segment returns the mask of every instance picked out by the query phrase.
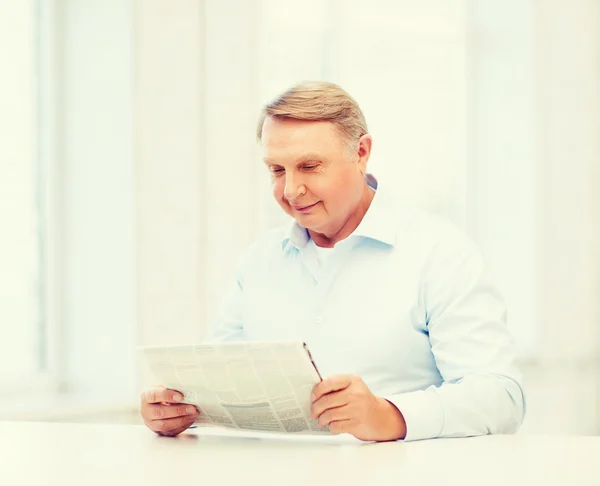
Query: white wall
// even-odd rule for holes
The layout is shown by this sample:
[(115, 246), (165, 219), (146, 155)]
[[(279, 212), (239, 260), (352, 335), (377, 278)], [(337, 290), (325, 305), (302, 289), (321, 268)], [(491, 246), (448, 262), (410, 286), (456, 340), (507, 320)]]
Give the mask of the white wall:
[(263, 209), (260, 203), (263, 193), (260, 182), (265, 180), (255, 139), (256, 114), (259, 108), (257, 66), (257, 39), (261, 11), (255, 7), (255, 2), (239, 2), (219, 0), (205, 0), (203, 14), (205, 63), (203, 67), (204, 83), (204, 134), (205, 148), (204, 157), (198, 161), (204, 167), (205, 187), (200, 204), (206, 214), (204, 243), (200, 249), (204, 252), (205, 265), (202, 269), (202, 276), (205, 280), (206, 298), (202, 316), (198, 326), (201, 338), (216, 314), (216, 310), (226, 290), (234, 281), (234, 274), (238, 258), (262, 230), (261, 223)]
[[(258, 105), (299, 79), (320, 78), (339, 82), (362, 104), (376, 142), (371, 169), (396, 186), (401, 197), (443, 212), (465, 227), (483, 248), (492, 274), (508, 300), (510, 325), (523, 356), (543, 364), (534, 368), (536, 395), (533, 404), (536, 431), (550, 423), (549, 414), (562, 410), (572, 418), (575, 410), (590, 417), (590, 407), (576, 407), (584, 391), (574, 390), (571, 398), (542, 414), (551, 393), (540, 374), (559, 359), (582, 360), (597, 356), (597, 279), (600, 266), (597, 253), (598, 205), (598, 5), (590, 0), (571, 3), (533, 1), (375, 2), (366, 7), (358, 2), (319, 2), (293, 14), (279, 2), (260, 0), (253, 11), (248, 2), (234, 15), (236, 2), (182, 2), (169, 10), (179, 16), (192, 12), (200, 42), (191, 50), (157, 51), (153, 45), (168, 34), (170, 43), (185, 45), (186, 35), (157, 22), (138, 46), (137, 56), (153, 53), (153, 68), (137, 80), (142, 91), (159, 82), (173, 104), (196, 99), (207, 109), (194, 122), (188, 143), (197, 138), (202, 145), (188, 162), (195, 168), (167, 181), (174, 191), (185, 191), (190, 173), (198, 188), (196, 200), (204, 236), (195, 238), (194, 224), (179, 228), (194, 250), (187, 255), (198, 270), (199, 312), (192, 300), (179, 302), (188, 327), (175, 326), (168, 313), (144, 320), (140, 325), (157, 343), (201, 337), (234, 270), (236, 258), (254, 234), (283, 219), (269, 199), (268, 186), (256, 168), (259, 163), (250, 139)], [(169, 266), (173, 282), (160, 299), (140, 299), (141, 308), (170, 308), (190, 274), (182, 262)], [(152, 99), (138, 105), (140, 130), (163, 118), (178, 123)], [(194, 67), (201, 68), (196, 84), (184, 93), (178, 79)], [(145, 214), (160, 227), (169, 227), (164, 207)], [(565, 423), (565, 430), (590, 430), (596, 427), (593, 417), (584, 424)], [(143, 2), (144, 15), (160, 12), (160, 3)], [(173, 55), (182, 57), (180, 69), (162, 69)], [(183, 134), (190, 133), (187, 122), (163, 128)], [(587, 383), (595, 383), (595, 366), (587, 370)], [(151, 176), (165, 184), (164, 172), (159, 169)], [(146, 269), (158, 264), (148, 257), (143, 264)], [(563, 382), (576, 378), (568, 373)]]
[[(540, 268), (553, 269), (560, 250), (555, 228), (539, 222), (563, 213), (587, 247), (581, 265), (570, 274), (591, 292), (595, 261), (591, 226), (569, 217), (568, 204), (583, 211), (583, 221), (593, 219), (596, 201), (581, 186), (594, 184), (595, 141), (597, 64), (583, 61), (596, 58), (596, 3), (581, 1), (564, 13), (559, 2), (552, 4), (524, 1), (427, 2), (422, 4), (377, 2), (367, 8), (359, 3), (319, 2), (293, 15), (278, 2), (264, 0), (235, 9), (237, 2), (206, 2), (164, 7), (158, 2), (138, 2), (138, 16), (154, 15), (155, 21), (138, 44), (136, 54), (150, 60), (138, 78), (138, 90), (152, 92), (159, 86), (169, 93), (168, 104), (155, 97), (139, 99), (139, 132), (156, 123), (197, 147), (189, 156), (190, 170), (166, 181), (159, 162), (154, 177), (164, 189), (183, 194), (194, 180), (202, 235), (194, 249), (194, 260), (200, 268), (197, 284), (182, 287), (198, 289), (202, 311), (195, 311), (200, 329), (205, 329), (247, 243), (264, 228), (284, 220), (273, 203), (252, 140), (257, 109), (272, 96), (299, 79), (326, 78), (343, 84), (362, 104), (376, 142), (370, 169), (396, 188), (400, 197), (445, 213), (465, 228), (483, 246), (491, 271), (510, 304), (510, 325), (517, 338), (523, 356), (534, 356), (540, 349), (537, 326), (545, 301), (557, 302), (559, 294), (568, 307), (584, 309), (577, 321), (596, 322), (588, 309), (596, 308), (590, 298), (567, 288), (550, 288), (558, 279), (541, 275)], [(164, 131), (139, 143), (143, 171), (145, 157), (162, 157), (148, 147), (166, 147)], [(205, 107), (190, 125), (168, 111), (178, 104)], [(580, 151), (576, 159), (550, 172), (552, 158), (565, 161), (555, 150), (576, 145)], [(567, 41), (576, 31), (585, 49), (570, 47)], [(577, 93), (576, 117), (567, 110), (574, 98), (568, 93)], [(180, 230), (193, 239), (197, 232), (188, 225)], [(188, 30), (171, 27), (184, 16)], [(545, 96), (554, 83), (560, 96)], [(548, 19), (559, 19), (555, 30), (549, 30)], [(169, 50), (164, 42), (188, 47)], [(154, 257), (143, 264), (142, 269), (157, 263)], [(199, 36), (189, 43), (189, 28)], [(187, 335), (194, 335), (195, 324), (191, 324)], [(182, 87), (182, 79), (196, 80)], [(185, 282), (183, 272), (175, 281)], [(565, 120), (558, 128), (555, 120)]]
[[(368, 169), (381, 179), (381, 183), (390, 185), (400, 200), (430, 208), (448, 216), (461, 226), (465, 226), (466, 142), (465, 132), (466, 20), (466, 2), (462, 0), (432, 0), (425, 2), (398, 1), (350, 2), (336, 0), (308, 2), (305, 9), (289, 9), (287, 3), (274, 0), (262, 0), (256, 3), (261, 11), (259, 49), (255, 55), (260, 63), (258, 73), (260, 97), (263, 104), (296, 82), (306, 79), (322, 79), (339, 83), (361, 104), (374, 142)], [(280, 209), (265, 203), (269, 223), (281, 222)]]
[[(509, 0), (502, 2), (491, 0), (470, 2), (468, 26), (468, 168), (468, 230), (483, 250), (491, 273), (506, 299), (509, 311), (509, 325), (517, 340), (521, 354), (525, 356), (534, 356), (538, 347), (538, 325), (539, 299), (538, 290), (539, 216), (544, 210), (539, 199), (541, 167), (539, 163), (539, 137), (537, 90), (538, 77), (536, 47), (537, 12), (534, 0)], [(546, 49), (545, 44), (540, 44), (539, 49)]]
[(524, 365), (526, 389), (528, 393), (528, 412), (522, 431), (565, 433), (598, 433), (599, 427), (600, 382), (598, 369), (599, 277), (600, 182), (598, 138), (600, 74), (598, 60), (600, 43), (598, 25), (600, 10), (597, 2), (583, 0), (574, 2), (522, 0), (507, 1), (477, 0), (470, 5), (469, 78), (470, 107), (469, 144), (469, 185), (470, 231), (483, 248), (491, 271), (507, 300), (509, 311), (509, 324), (517, 340), (521, 355), (529, 361)]
[(56, 108), (61, 111), (57, 162), (62, 179), (60, 188), (65, 192), (55, 196), (62, 199), (64, 212), (63, 228), (55, 227), (51, 230), (63, 236), (60, 245), (64, 267), (58, 269), (63, 283), (64, 313), (61, 325), (63, 340), (58, 343), (63, 360), (62, 387), (70, 391), (109, 397), (130, 397), (135, 387), (135, 364), (133, 350), (136, 343), (136, 319), (134, 301), (134, 228), (132, 141), (131, 14), (127, 3), (119, 0), (69, 0), (57, 3), (59, 58), (57, 64), (61, 105)]
[(26, 376), (29, 380), (39, 371), (40, 363), (38, 298), (39, 261), (38, 257), (39, 241), (39, 220), (37, 216), (35, 181), (37, 177), (36, 111), (35, 62), (35, 19), (33, 15), (33, 7), (28, 1), (15, 4), (0, 4), (0, 58), (3, 64), (0, 79), (0, 232), (0, 331), (4, 337), (0, 342), (0, 365), (10, 366), (12, 370), (11, 376), (1, 376), (0, 381), (7, 386), (7, 381), (20, 383)]
[[(143, 343), (201, 340), (233, 278), (238, 257), (261, 231), (287, 219), (271, 199), (267, 176), (254, 139), (255, 125), (261, 105), (290, 85), (302, 79), (329, 79), (346, 87), (364, 107), (376, 141), (371, 169), (394, 187), (402, 198), (442, 211), (464, 225), (466, 172), (465, 159), (465, 103), (464, 1), (434, 2), (408, 8), (406, 3), (376, 3), (365, 9), (361, 3), (315, 2), (295, 12), (271, 0), (248, 2), (206, 0), (202, 2), (180, 2), (166, 7), (162, 2), (136, 1), (136, 146), (140, 235), (139, 298)], [(389, 10), (404, 21), (400, 28), (391, 21), (381, 26)], [(375, 55), (382, 44), (388, 51)], [(353, 27), (363, 18), (359, 31)]]
[[(598, 3), (591, 1), (488, 1), (375, 2), (367, 9), (359, 2), (318, 2), (294, 16), (278, 2), (263, 0), (252, 2), (182, 0), (168, 4), (157, 0), (137, 0), (130, 11), (121, 2), (64, 1), (64, 96), (63, 159), (65, 172), (66, 337), (68, 381), (72, 387), (132, 389), (135, 344), (195, 342), (201, 340), (233, 275), (237, 258), (258, 233), (284, 218), (272, 201), (254, 140), (254, 124), (260, 105), (290, 83), (307, 78), (330, 79), (347, 88), (364, 108), (376, 142), (371, 169), (395, 185), (402, 197), (446, 213), (469, 231), (482, 246), (493, 275), (508, 299), (510, 324), (524, 356), (543, 364), (536, 367), (533, 432), (547, 429), (557, 414), (563, 416), (563, 431), (597, 431), (596, 398), (598, 337), (598, 228), (599, 224), (598, 121)], [(572, 383), (583, 365), (589, 386), (575, 389), (557, 404), (551, 363), (564, 372), (561, 383)], [(132, 373), (115, 384), (113, 378), (123, 366)]]
[(509, 1), (500, 3), (489, 0), (472, 2), (470, 56), (470, 172), (472, 179), (470, 186), (471, 232), (484, 249), (492, 272), (508, 301), (510, 325), (518, 340), (523, 355), (549, 361), (595, 358), (598, 348), (598, 279), (600, 266), (598, 232), (600, 224), (598, 125), (599, 47), (597, 2), (580, 1), (567, 5), (563, 2)]
[(538, 163), (539, 189), (539, 268), (538, 281), (541, 303), (539, 324), (543, 329), (540, 341), (540, 354), (543, 360), (569, 361), (573, 359), (598, 360), (600, 305), (598, 298), (600, 294), (600, 155), (599, 139), (600, 39), (599, 33), (600, 5), (595, 0), (580, 0), (567, 4), (559, 0), (549, 0), (537, 4), (537, 92), (538, 110), (537, 114), (539, 154)]
[(200, 2), (192, 0), (171, 3), (141, 0), (133, 4), (134, 81), (134, 120), (137, 233), (137, 298), (139, 313), (139, 344), (176, 343), (199, 340), (202, 310), (206, 302), (204, 272), (206, 257), (202, 250), (205, 245), (205, 222), (208, 209), (202, 206), (201, 199), (209, 183), (205, 179), (205, 128), (203, 114), (205, 107), (202, 93), (205, 87), (202, 75), (204, 64), (203, 40), (204, 32)]

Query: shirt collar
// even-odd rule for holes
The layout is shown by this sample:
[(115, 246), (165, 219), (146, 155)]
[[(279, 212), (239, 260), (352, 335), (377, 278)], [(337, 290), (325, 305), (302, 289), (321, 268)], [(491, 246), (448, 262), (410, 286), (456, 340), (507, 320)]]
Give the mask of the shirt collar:
[[(372, 174), (366, 174), (365, 179), (368, 185), (376, 191), (370, 206), (359, 225), (350, 236), (363, 237), (379, 241), (394, 247), (396, 241), (395, 227), (396, 228), (393, 206), (382, 190), (378, 181)], [(284, 249), (290, 244), (300, 249), (305, 247), (310, 240), (309, 232), (294, 219), (285, 232), (282, 242), (282, 249)]]

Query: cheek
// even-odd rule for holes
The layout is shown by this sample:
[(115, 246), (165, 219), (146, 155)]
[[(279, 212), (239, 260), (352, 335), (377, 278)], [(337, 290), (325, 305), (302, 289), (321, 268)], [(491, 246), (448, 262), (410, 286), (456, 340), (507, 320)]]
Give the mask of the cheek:
[(282, 183), (281, 178), (277, 178), (279, 179), (273, 179), (271, 183), (273, 195), (278, 202), (283, 198), (284, 184)]
[(347, 199), (347, 190), (344, 181), (333, 181), (335, 182), (328, 181), (328, 183), (323, 185), (315, 185), (312, 192), (317, 198), (321, 200), (333, 210), (334, 208)]
[(279, 178), (272, 181), (272, 189), (273, 195), (278, 204), (284, 208), (286, 211), (289, 206), (289, 204), (284, 197), (284, 193), (285, 185), (282, 178)]

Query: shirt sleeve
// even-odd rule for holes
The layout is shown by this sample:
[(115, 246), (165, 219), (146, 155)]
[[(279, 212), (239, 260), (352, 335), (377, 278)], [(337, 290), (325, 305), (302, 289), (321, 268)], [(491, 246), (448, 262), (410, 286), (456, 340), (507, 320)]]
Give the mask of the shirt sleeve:
[(434, 245), (423, 269), (420, 293), (426, 312), (426, 324), (433, 355), (444, 382), (440, 387), (432, 386), (424, 390), (384, 397), (401, 411), (407, 425), (406, 441), (439, 437), (461, 437), (516, 432), (524, 419), (525, 401), (520, 375), (515, 365), (516, 355), (515, 344), (506, 326), (506, 307), (496, 288), (489, 283), (484, 271), (483, 259), (475, 244), (457, 230), (451, 232)]
[(256, 274), (262, 271), (255, 262), (264, 261), (265, 255), (277, 248), (281, 249), (281, 232), (283, 228), (274, 228), (272, 231), (261, 236), (244, 252), (237, 263), (235, 279), (231, 284), (219, 306), (216, 317), (212, 322), (204, 342), (223, 342), (242, 341), (246, 340), (244, 329), (244, 311), (246, 298), (244, 292), (245, 282), (255, 280)]
[(236, 278), (226, 293), (217, 313), (217, 317), (212, 323), (204, 342), (213, 342), (242, 341), (245, 339), (243, 325), (243, 279), (241, 276), (241, 264), (239, 264)]

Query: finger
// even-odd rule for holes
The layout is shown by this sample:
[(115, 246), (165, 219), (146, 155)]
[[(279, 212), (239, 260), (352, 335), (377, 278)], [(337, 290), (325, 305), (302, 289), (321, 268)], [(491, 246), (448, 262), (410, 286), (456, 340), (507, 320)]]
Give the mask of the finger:
[(348, 433), (352, 433), (353, 428), (352, 425), (352, 421), (347, 419), (348, 420), (344, 420), (334, 421), (329, 424), (329, 431), (335, 434)]
[(173, 437), (180, 434), (182, 432), (189, 428), (194, 422), (190, 422), (176, 429), (163, 432), (159, 432), (158, 434), (162, 436)]
[(349, 403), (349, 396), (346, 389), (338, 392), (332, 392), (327, 394), (323, 396), (313, 403), (311, 409), (311, 413), (313, 418), (319, 418), (322, 413), (328, 409), (333, 408), (344, 406)]
[(178, 435), (183, 432), (189, 428), (191, 424), (187, 425), (175, 430), (163, 433), (159, 433), (159, 435), (167, 437), (174, 437)]
[(198, 411), (194, 405), (171, 405), (149, 404), (147, 410), (147, 416), (152, 420), (172, 418), (195, 415), (198, 416)]
[(333, 422), (346, 420), (350, 419), (348, 407), (343, 406), (345, 407), (331, 408), (325, 411), (321, 414), (319, 418), (318, 423), (320, 427), (326, 427)]
[(176, 429), (167, 431), (162, 433), (159, 434), (161, 435), (171, 437), (178, 435), (182, 432), (189, 428), (194, 422), (195, 421), (191, 421), (186, 423), (180, 427)]
[(348, 387), (356, 377), (353, 375), (335, 375), (328, 378), (319, 383), (313, 388), (312, 397), (313, 403), (324, 395), (331, 392), (336, 391), (342, 390)]
[(153, 420), (150, 424), (150, 428), (154, 431), (162, 435), (167, 435), (172, 434), (176, 431), (181, 428), (186, 428), (190, 426), (195, 420), (195, 416), (187, 416), (185, 417), (181, 417), (157, 420)]
[(142, 394), (142, 403), (148, 403), (152, 404), (159, 403), (177, 403), (183, 401), (183, 395), (178, 391), (165, 388), (157, 387), (146, 389)]

